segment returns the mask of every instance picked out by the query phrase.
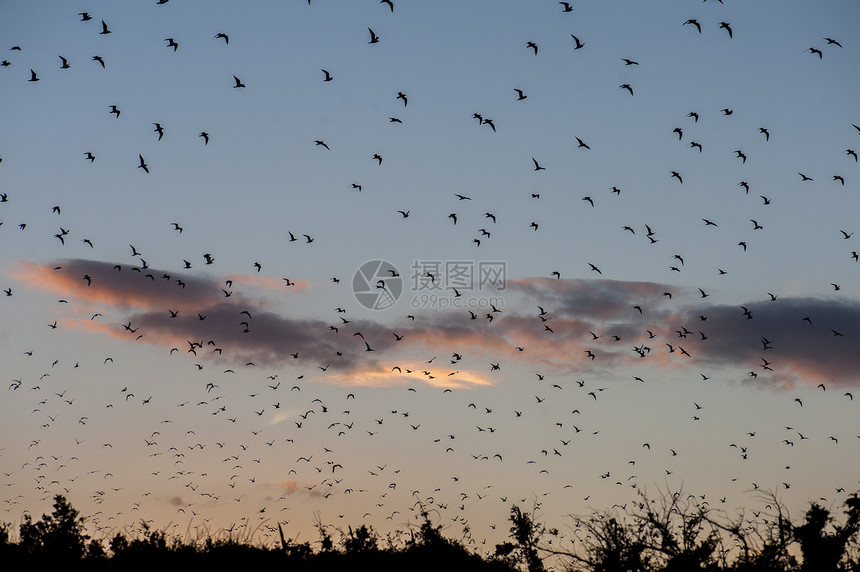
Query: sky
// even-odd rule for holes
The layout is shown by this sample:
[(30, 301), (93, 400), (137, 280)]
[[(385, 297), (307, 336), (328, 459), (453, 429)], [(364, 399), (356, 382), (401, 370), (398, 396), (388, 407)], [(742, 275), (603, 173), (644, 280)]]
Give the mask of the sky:
[(420, 501), (449, 535), (484, 553), (506, 538), (509, 508), (538, 506), (540, 517), (572, 541), (569, 516), (681, 489), (732, 515), (774, 494), (798, 515), (814, 499), (834, 508), (860, 487), (860, 233), (860, 112), (857, 108), (860, 10), (853, 1), (766, 1), (574, 2), (569, 13), (557, 2), (335, 2), (326, 0), (266, 2), (38, 3), (13, 0), (0, 6), (0, 201), (0, 485), (0, 521), (49, 512), (53, 494), (67, 495), (97, 537), (140, 530), (143, 522), (175, 535), (235, 534), (264, 543), (277, 538), (277, 524), (299, 541), (318, 539), (315, 522), (338, 527), (368, 523), (382, 533), (416, 526)]

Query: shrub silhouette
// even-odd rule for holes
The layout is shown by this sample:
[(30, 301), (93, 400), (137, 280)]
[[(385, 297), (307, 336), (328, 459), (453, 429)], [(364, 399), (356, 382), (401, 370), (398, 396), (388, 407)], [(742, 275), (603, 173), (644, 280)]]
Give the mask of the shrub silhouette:
[(279, 523), (280, 542), (271, 546), (255, 545), (232, 536), (192, 540), (173, 537), (142, 522), (142, 530), (132, 537), (117, 532), (108, 540), (91, 539), (85, 532), (85, 521), (62, 495), (55, 496), (52, 513), (35, 522), (25, 513), (15, 542), (13, 525), (0, 522), (0, 561), (5, 569), (17, 565), (68, 565), (76, 562), (95, 570), (128, 570), (165, 566), (171, 569), (188, 566), (271, 566), (298, 571), (346, 570), (475, 571), (497, 572), (563, 570), (574, 572), (860, 572), (860, 500), (856, 492), (844, 502), (844, 516), (839, 520), (818, 503), (812, 503), (796, 525), (773, 493), (765, 498), (767, 508), (749, 519), (742, 514), (731, 519), (693, 496), (678, 492), (651, 499), (640, 491), (638, 501), (572, 519), (573, 536), (563, 535), (539, 522), (537, 505), (530, 511), (511, 506), (509, 540), (497, 545), (492, 556), (482, 557), (459, 541), (447, 538), (422, 505), (419, 525), (412, 530), (380, 536), (372, 527), (364, 524), (342, 530), (316, 522), (321, 539), (318, 543), (298, 543), (286, 538)]

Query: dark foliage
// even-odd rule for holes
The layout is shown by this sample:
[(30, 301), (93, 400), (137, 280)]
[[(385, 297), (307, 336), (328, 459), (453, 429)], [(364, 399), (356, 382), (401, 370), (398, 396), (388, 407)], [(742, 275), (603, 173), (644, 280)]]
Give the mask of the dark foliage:
[(91, 570), (126, 570), (212, 566), (274, 567), (299, 571), (349, 570), (472, 571), (494, 572), (564, 570), (575, 572), (673, 572), (677, 571), (740, 572), (860, 572), (860, 499), (855, 493), (844, 502), (841, 523), (824, 507), (812, 502), (799, 523), (793, 523), (776, 497), (770, 496), (765, 509), (750, 520), (741, 515), (733, 519), (711, 509), (694, 496), (676, 493), (651, 500), (641, 493), (638, 502), (582, 517), (573, 517), (572, 534), (565, 535), (538, 522), (537, 506), (529, 513), (513, 505), (510, 516), (510, 540), (497, 545), (494, 555), (485, 558), (443, 535), (441, 525), (435, 525), (422, 509), (420, 526), (409, 532), (382, 537), (367, 524), (344, 531), (318, 523), (319, 542), (298, 543), (284, 537), (279, 525), (280, 543), (273, 546), (254, 545), (229, 538), (185, 541), (143, 524), (143, 531), (132, 538), (118, 533), (106, 540), (91, 539), (85, 532), (85, 521), (62, 495), (55, 496), (53, 512), (34, 522), (30, 515), (24, 515), (15, 543), (13, 525), (0, 522), (0, 561), (11, 570), (14, 565), (41, 566), (78, 563)]

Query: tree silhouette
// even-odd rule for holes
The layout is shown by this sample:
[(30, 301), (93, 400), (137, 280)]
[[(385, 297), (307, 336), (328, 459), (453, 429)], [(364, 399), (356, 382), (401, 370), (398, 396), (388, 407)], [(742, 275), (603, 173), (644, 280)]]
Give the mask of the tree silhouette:
[(297, 543), (287, 538), (278, 524), (279, 541), (272, 546), (251, 544), (251, 537), (240, 539), (232, 536), (184, 539), (150, 527), (145, 521), (133, 536), (116, 532), (105, 545), (85, 534), (84, 520), (61, 494), (54, 498), (53, 512), (35, 523), (30, 515), (24, 515), (15, 543), (11, 524), (0, 522), (0, 564), (4, 570), (22, 566), (85, 565), (90, 569), (121, 570), (166, 567), (170, 569), (211, 567), (278, 568), (293, 570), (409, 570), (413, 572), (438, 571), (545, 572), (548, 568), (573, 572), (860, 572), (860, 499), (857, 492), (844, 501), (844, 517), (841, 522), (817, 502), (811, 503), (798, 524), (793, 523), (775, 493), (763, 493), (765, 509), (748, 518), (742, 513), (732, 517), (710, 507), (702, 498), (677, 492), (650, 498), (640, 490), (638, 500), (572, 519), (572, 535), (564, 534), (537, 521), (538, 504), (530, 511), (511, 506), (509, 540), (496, 546), (494, 555), (483, 557), (463, 542), (443, 536), (443, 526), (432, 522), (426, 508), (420, 506), (420, 522), (406, 530), (381, 536), (368, 524), (342, 529), (316, 521), (322, 539), (316, 552), (310, 542)]
[(832, 524), (832, 518), (829, 511), (816, 503), (812, 503), (805, 515), (803, 524), (794, 528), (794, 538), (799, 542), (803, 556), (803, 563), (801, 569), (805, 572), (836, 572), (840, 570), (857, 570), (859, 565), (856, 561), (853, 566), (843, 560), (847, 557), (846, 550), (848, 545), (860, 530), (860, 500), (855, 493), (845, 501), (846, 522), (842, 525), (832, 525), (832, 531), (824, 530)]
[[(512, 506), (509, 519), (511, 523), (510, 532), (514, 542), (506, 542), (496, 546), (496, 555), (507, 559), (513, 564), (518, 562), (526, 566), (527, 572), (544, 572), (545, 568), (539, 552), (541, 538), (548, 532), (554, 535), (557, 531), (547, 529), (544, 525), (540, 525), (535, 522), (536, 506), (531, 514), (524, 512), (517, 506)], [(546, 548), (542, 550), (549, 552)]]
[(54, 500), (54, 509), (52, 515), (43, 515), (40, 521), (33, 523), (31, 515), (25, 515), (19, 531), (21, 548), (28, 553), (33, 554), (49, 555), (53, 558), (62, 559), (80, 559), (86, 554), (86, 544), (89, 537), (84, 534), (84, 520), (63, 495), (55, 495)]

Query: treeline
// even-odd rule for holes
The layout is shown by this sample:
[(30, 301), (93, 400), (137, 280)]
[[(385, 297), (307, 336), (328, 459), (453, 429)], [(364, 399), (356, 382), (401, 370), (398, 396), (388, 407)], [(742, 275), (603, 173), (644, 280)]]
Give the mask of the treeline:
[(767, 498), (761, 511), (730, 517), (694, 495), (668, 494), (652, 499), (641, 492), (637, 501), (583, 517), (573, 517), (566, 532), (539, 523), (537, 507), (528, 512), (514, 505), (510, 513), (510, 537), (486, 557), (443, 535), (441, 525), (433, 523), (427, 511), (421, 511), (422, 523), (416, 530), (382, 537), (366, 525), (344, 531), (318, 524), (320, 541), (298, 543), (285, 537), (279, 524), (280, 542), (273, 546), (256, 545), (229, 537), (194, 540), (171, 537), (144, 524), (142, 531), (131, 537), (118, 533), (102, 540), (91, 538), (85, 531), (85, 520), (63, 495), (55, 496), (53, 512), (34, 522), (28, 513), (16, 531), (11, 523), (0, 523), (0, 562), (5, 570), (17, 566), (83, 565), (89, 570), (134, 569), (209, 565), (254, 567), (269, 565), (288, 570), (304, 571), (333, 570), (486, 571), (491, 572), (567, 570), (573, 572), (860, 572), (860, 500), (856, 492), (843, 503), (839, 517), (813, 501), (800, 520), (795, 522), (774, 496)]

